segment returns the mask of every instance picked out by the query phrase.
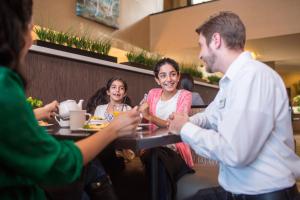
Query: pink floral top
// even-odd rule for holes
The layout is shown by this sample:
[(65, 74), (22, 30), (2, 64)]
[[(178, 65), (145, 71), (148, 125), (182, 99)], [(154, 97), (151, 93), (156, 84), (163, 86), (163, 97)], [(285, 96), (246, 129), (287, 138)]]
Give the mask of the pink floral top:
[[(185, 112), (188, 113), (190, 112), (192, 99), (192, 93), (186, 90), (179, 90), (180, 93), (178, 97), (176, 109), (176, 112), (181, 113)], [(160, 99), (163, 90), (160, 88), (154, 88), (149, 91), (147, 98), (147, 102), (149, 105), (149, 109), (150, 114), (155, 115), (156, 115), (156, 108), (157, 104)], [(177, 150), (185, 161), (188, 166), (193, 167), (194, 164), (192, 158), (190, 147), (186, 144), (182, 142), (180, 143), (176, 143), (175, 145)]]

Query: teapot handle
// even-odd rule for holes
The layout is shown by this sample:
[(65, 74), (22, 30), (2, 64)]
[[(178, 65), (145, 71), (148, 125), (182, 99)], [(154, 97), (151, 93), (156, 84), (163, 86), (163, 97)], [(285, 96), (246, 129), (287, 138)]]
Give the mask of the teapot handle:
[(60, 123), (58, 119), (56, 119), (60, 117), (57, 115), (55, 115), (54, 118), (60, 126)]

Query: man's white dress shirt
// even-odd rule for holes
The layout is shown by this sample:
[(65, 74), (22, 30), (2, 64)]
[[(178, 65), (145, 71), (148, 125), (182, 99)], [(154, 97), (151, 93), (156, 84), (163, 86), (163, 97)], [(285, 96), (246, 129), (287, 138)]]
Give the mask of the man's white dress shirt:
[(203, 113), (199, 113), (191, 117), (189, 122), (184, 125), (180, 133), (183, 141), (187, 143), (199, 154), (212, 159), (219, 161), (220, 166), (219, 177), (219, 183), (226, 190), (238, 194), (256, 194), (265, 193), (289, 187), (295, 184), (295, 178), (300, 176), (300, 159), (294, 152), (294, 143), (292, 127), (287, 94), (285, 86), (282, 80), (276, 72), (266, 65), (251, 58), (250, 52), (243, 52), (230, 66), (224, 76), (220, 81), (220, 89), (214, 100)]

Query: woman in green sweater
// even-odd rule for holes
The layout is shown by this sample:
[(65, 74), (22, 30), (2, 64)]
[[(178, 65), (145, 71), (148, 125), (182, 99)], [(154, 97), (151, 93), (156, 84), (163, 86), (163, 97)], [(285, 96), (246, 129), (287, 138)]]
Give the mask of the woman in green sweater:
[[(0, 116), (0, 199), (37, 199), (41, 200), (46, 198), (44, 192), (39, 188), (39, 184), (48, 185), (53, 185), (66, 184), (75, 181), (80, 175), (82, 166), (95, 157), (105, 146), (116, 138), (121, 135), (128, 134), (136, 127), (139, 120), (139, 114), (136, 108), (116, 118), (108, 127), (89, 137), (76, 143), (69, 141), (58, 141), (48, 134), (44, 128), (40, 127), (30, 106), (26, 101), (24, 92), (25, 82), (18, 70), (23, 63), (26, 54), (32, 42), (31, 31), (33, 26), (32, 19), (32, 0), (1, 0), (0, 5)], [(36, 117), (41, 117), (50, 116), (52, 112), (56, 110), (56, 102), (54, 102), (41, 111), (36, 112)]]

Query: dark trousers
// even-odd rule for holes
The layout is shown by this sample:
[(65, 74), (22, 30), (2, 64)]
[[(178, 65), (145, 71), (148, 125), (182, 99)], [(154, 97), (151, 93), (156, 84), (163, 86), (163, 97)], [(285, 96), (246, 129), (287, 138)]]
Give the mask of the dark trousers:
[(85, 185), (82, 198), (81, 200), (116, 200), (118, 199), (113, 188), (111, 181), (109, 177), (105, 171), (99, 159), (94, 159), (86, 166), (84, 182), (85, 182)]
[[(157, 156), (157, 184), (158, 200), (172, 200), (176, 199), (177, 185), (177, 181), (183, 176), (188, 173), (194, 173), (194, 170), (189, 167), (181, 157), (178, 153), (166, 147), (159, 147), (149, 150), (145, 151), (141, 158), (146, 170), (146, 174), (149, 180), (149, 184), (151, 187), (153, 180), (150, 178), (154, 176), (151, 175), (152, 172), (151, 167), (153, 163), (152, 157), (155, 153)], [(153, 188), (149, 188), (151, 192)], [(156, 176), (156, 174), (153, 175)]]
[(293, 187), (273, 192), (263, 194), (255, 195), (246, 195), (240, 194), (242, 195), (236, 195), (224, 190), (222, 187), (217, 187), (205, 189), (198, 191), (193, 197), (186, 199), (189, 200), (300, 200), (300, 196), (296, 186), (295, 184)]

